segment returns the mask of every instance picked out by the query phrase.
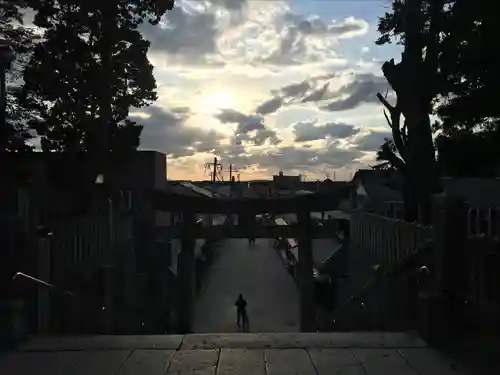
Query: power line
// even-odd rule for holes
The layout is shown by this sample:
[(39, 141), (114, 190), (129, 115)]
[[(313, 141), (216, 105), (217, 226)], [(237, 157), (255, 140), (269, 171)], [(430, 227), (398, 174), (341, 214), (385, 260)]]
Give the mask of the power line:
[(211, 177), (212, 182), (219, 181), (223, 181), (223, 177), (222, 173), (223, 169), (223, 164), (218, 161), (217, 157), (214, 157), (214, 161), (210, 163), (205, 163), (205, 173), (208, 171)]
[[(229, 163), (229, 181), (233, 181), (233, 178), (239, 182), (240, 180), (240, 173), (241, 173), (239, 169), (235, 169), (237, 168), (231, 163), (230, 165)], [(236, 176), (233, 175), (235, 174)]]

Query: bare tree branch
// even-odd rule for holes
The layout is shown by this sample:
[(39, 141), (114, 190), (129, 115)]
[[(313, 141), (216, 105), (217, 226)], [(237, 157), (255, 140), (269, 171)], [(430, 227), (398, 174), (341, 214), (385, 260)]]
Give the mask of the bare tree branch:
[(382, 94), (378, 93), (376, 95), (379, 101), (386, 107), (388, 111), (392, 114), (392, 112), (396, 107), (390, 104), (387, 100), (387, 99), (382, 96)]
[(385, 143), (377, 153), (377, 161), (382, 161), (386, 160), (398, 170), (403, 171), (405, 170), (406, 164), (403, 159), (398, 156), (395, 152), (391, 150), (388, 144), (389, 143)]
[(391, 105), (380, 93), (377, 93), (377, 97), (382, 104), (386, 107), (390, 114), (390, 118), (386, 111), (384, 109), (384, 115), (389, 126), (390, 126), (392, 133), (394, 142), (399, 153), (404, 160), (406, 160), (406, 145), (405, 138), (403, 138), (401, 131), (400, 122), (401, 112), (396, 104), (396, 106)]

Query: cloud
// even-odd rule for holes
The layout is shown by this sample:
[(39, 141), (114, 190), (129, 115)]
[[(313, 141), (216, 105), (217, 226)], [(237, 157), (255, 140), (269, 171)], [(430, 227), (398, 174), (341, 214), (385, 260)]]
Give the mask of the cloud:
[(392, 138), (392, 133), (388, 131), (369, 131), (368, 133), (355, 142), (355, 145), (358, 150), (370, 152), (371, 151), (376, 151), (384, 142), (385, 137)]
[[(235, 163), (238, 167), (253, 166), (260, 170), (316, 171), (322, 168), (348, 169), (358, 165), (384, 141), (379, 133), (368, 132), (366, 126), (377, 126), (378, 119), (371, 120), (371, 108), (364, 104), (377, 102), (376, 92), (384, 92), (387, 85), (384, 78), (367, 72), (366, 67), (356, 65), (362, 47), (368, 44), (371, 37), (353, 39), (369, 32), (369, 23), (357, 17), (343, 17), (335, 21), (324, 14), (316, 15), (296, 13), (322, 10), (321, 6), (298, 5), (288, 1), (222, 0), (176, 0), (176, 8), (165, 16), (160, 26), (142, 26), (143, 35), (152, 42), (149, 56), (155, 67), (155, 75), (161, 88), (159, 102), (167, 108), (152, 107), (142, 110), (143, 114), (133, 119), (145, 125), (140, 146), (169, 153), (171, 163), (182, 166), (182, 173), (200, 174), (195, 167), (210, 154), (220, 156), (225, 163)], [(339, 118), (336, 112), (357, 109), (356, 113), (344, 111)], [(299, 121), (315, 117), (313, 121)]]
[(332, 146), (324, 149), (318, 149), (305, 147), (291, 146), (287, 146), (263, 152), (253, 153), (228, 154), (228, 156), (233, 163), (240, 166), (255, 166), (260, 169), (272, 170), (295, 171), (309, 171), (313, 168), (341, 168), (353, 163), (359, 158), (363, 156), (363, 153), (355, 149), (340, 149)]
[(172, 157), (181, 157), (193, 155), (198, 152), (209, 152), (215, 150), (224, 136), (214, 131), (206, 131), (199, 129), (185, 126), (185, 121), (189, 115), (188, 109), (183, 107), (178, 108), (174, 108), (169, 111), (163, 109), (157, 106), (151, 106), (131, 114), (130, 119), (144, 126), (141, 136), (140, 149), (151, 149), (163, 152)]
[(221, 123), (226, 124), (228, 123), (237, 125), (234, 136), (234, 140), (236, 144), (240, 144), (244, 141), (251, 142), (257, 146), (262, 146), (267, 140), (271, 144), (277, 144), (281, 142), (281, 140), (273, 130), (267, 128), (264, 123), (264, 119), (260, 114), (247, 115), (232, 109), (223, 109), (215, 116)]
[[(372, 103), (379, 103), (376, 94), (379, 92), (384, 93), (390, 88), (384, 76), (379, 76), (369, 73), (350, 72), (325, 74), (307, 79), (297, 83), (289, 84), (271, 92), (272, 98), (262, 103), (257, 107), (256, 112), (265, 115), (273, 113), (283, 106), (290, 104), (298, 104), (313, 103), (317, 104), (320, 109), (333, 112), (353, 109), (363, 104)], [(339, 81), (344, 80), (348, 75), (350, 78), (349, 82), (338, 88), (332, 90), (332, 86)]]
[(151, 41), (151, 52), (163, 55), (166, 63), (188, 64), (192, 65), (209, 64), (223, 65), (227, 63), (279, 65), (293, 65), (319, 62), (323, 63), (341, 58), (335, 50), (339, 40), (365, 34), (369, 28), (366, 21), (349, 17), (341, 21), (326, 23), (318, 18), (309, 18), (292, 12), (286, 1), (265, 2), (246, 0), (208, 0), (204, 1), (178, 0), (174, 9), (168, 12), (160, 26), (145, 25), (141, 27), (144, 36)]
[(384, 94), (390, 88), (385, 77), (371, 74), (357, 74), (354, 80), (336, 92), (338, 98), (321, 107), (322, 109), (330, 111), (336, 111), (349, 110), (357, 107), (362, 104), (371, 103), (380, 103), (375, 95), (379, 92)]
[(168, 12), (163, 21), (159, 26), (154, 26), (147, 24), (143, 25), (141, 29), (143, 36), (150, 41), (152, 52), (162, 53), (168, 57), (168, 61), (182, 63), (186, 62), (195, 63), (204, 63), (208, 54), (209, 55), (217, 53), (216, 38), (218, 34), (216, 22), (216, 15), (212, 12), (208, 11), (209, 7), (203, 6), (200, 2), (198, 7), (192, 7), (185, 0)]
[(325, 139), (325, 138), (344, 139), (358, 134), (361, 130), (353, 125), (342, 123), (331, 122), (317, 125), (317, 120), (307, 122), (299, 122), (294, 125), (295, 141), (298, 142), (304, 142)]
[(304, 35), (321, 35), (328, 34), (333, 35), (339, 38), (348, 38), (366, 34), (368, 30), (369, 25), (366, 21), (349, 17), (341, 22), (334, 22), (327, 24), (318, 17), (315, 17), (308, 20), (299, 20), (297, 27)]
[(284, 99), (280, 97), (274, 97), (270, 99), (269, 100), (262, 103), (256, 108), (256, 113), (260, 114), (261, 115), (265, 115), (270, 114), (275, 112), (283, 105), (284, 101)]

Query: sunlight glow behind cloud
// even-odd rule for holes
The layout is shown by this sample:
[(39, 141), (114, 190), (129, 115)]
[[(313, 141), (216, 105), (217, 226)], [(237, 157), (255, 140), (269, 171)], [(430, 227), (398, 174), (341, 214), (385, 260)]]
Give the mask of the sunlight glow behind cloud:
[(244, 179), (260, 178), (282, 170), (286, 173), (306, 173), (311, 178), (324, 178), (324, 171), (338, 171), (337, 176), (349, 177), (353, 170), (373, 161), (374, 152), (387, 129), (375, 94), (386, 89), (387, 85), (380, 71), (381, 60), (398, 56), (398, 47), (382, 48), (374, 45), (376, 20), (383, 12), (384, 0), (362, 1), (340, 1), (302, 0), (299, 7), (291, 1), (225, 0), (177, 0), (176, 8), (167, 14), (160, 26), (144, 26), (143, 35), (151, 41), (150, 58), (155, 68), (159, 97), (155, 106), (131, 112), (131, 117), (144, 124), (141, 148), (159, 150), (169, 155), (168, 168), (169, 178), (203, 179), (203, 163), (215, 155), (246, 172), (241, 174)]

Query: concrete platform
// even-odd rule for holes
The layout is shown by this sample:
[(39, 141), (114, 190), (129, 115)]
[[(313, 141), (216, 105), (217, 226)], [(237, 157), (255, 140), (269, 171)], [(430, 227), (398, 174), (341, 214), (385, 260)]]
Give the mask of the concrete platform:
[(1, 353), (0, 358), (0, 374), (5, 375), (113, 375), (220, 374), (277, 375), (294, 374), (307, 375), (356, 374), (385, 375), (389, 374), (406, 375), (456, 375), (469, 374), (457, 364), (430, 348), (419, 338), (407, 333), (368, 332), (364, 333), (322, 333), (314, 334), (294, 333), (272, 334), (226, 334), (218, 335), (208, 334), (177, 336), (158, 335), (144, 336), (99, 336), (77, 337), (34, 337), (15, 351)]

